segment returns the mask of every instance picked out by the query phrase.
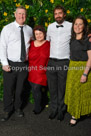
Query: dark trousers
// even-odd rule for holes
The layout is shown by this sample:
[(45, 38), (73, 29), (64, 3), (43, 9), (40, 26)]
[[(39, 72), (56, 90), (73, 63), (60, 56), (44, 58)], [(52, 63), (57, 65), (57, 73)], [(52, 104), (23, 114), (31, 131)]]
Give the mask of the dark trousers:
[(47, 70), (47, 76), (48, 84), (50, 95), (50, 106), (51, 112), (55, 112), (54, 113), (58, 112), (60, 115), (60, 113), (65, 111), (66, 109), (66, 105), (65, 107), (64, 100), (65, 88), (66, 84), (67, 70), (69, 64), (69, 60), (67, 59), (61, 60), (53, 59), (49, 59)]
[(47, 93), (47, 88), (46, 87), (39, 84), (34, 84), (36, 83), (29, 82), (32, 88), (32, 92), (34, 100), (34, 109), (36, 112), (40, 112), (45, 106), (47, 103), (47, 96), (46, 91)]
[(27, 80), (28, 72), (27, 68), (28, 64), (28, 62), (15, 62), (9, 61), (9, 64), (11, 68), (11, 70), (12, 71), (8, 72), (3, 71), (3, 75), (4, 91), (4, 98), (3, 96), (4, 104), (4, 111), (9, 112), (13, 110), (14, 107), (16, 109), (14, 110), (21, 108), (22, 103), (22, 99), (21, 97), (25, 80)]

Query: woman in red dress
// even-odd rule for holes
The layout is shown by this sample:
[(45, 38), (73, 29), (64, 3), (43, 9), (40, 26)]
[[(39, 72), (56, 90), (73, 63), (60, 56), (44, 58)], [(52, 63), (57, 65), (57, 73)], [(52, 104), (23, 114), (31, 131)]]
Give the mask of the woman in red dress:
[(36, 26), (33, 30), (33, 32), (35, 40), (30, 43), (31, 45), (29, 51), (29, 71), (28, 80), (30, 84), (32, 87), (32, 91), (34, 99), (35, 104), (33, 112), (36, 114), (39, 114), (41, 112), (42, 108), (41, 103), (42, 97), (41, 90), (43, 86), (47, 86), (47, 83), (46, 70), (49, 57), (50, 48), (50, 44), (49, 42), (45, 40), (46, 36), (46, 33), (44, 27), (40, 26)]

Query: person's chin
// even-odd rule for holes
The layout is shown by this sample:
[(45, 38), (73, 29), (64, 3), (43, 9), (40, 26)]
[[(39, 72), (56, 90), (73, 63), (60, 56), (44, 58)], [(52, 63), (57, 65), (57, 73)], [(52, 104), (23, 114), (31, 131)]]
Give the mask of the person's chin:
[(63, 23), (63, 21), (61, 20), (57, 20), (55, 21), (59, 24)]

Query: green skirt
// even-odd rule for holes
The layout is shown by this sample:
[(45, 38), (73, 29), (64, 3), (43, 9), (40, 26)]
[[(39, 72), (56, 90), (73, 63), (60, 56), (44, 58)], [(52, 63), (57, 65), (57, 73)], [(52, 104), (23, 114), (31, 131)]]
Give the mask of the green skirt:
[(80, 83), (80, 81), (81, 77), (84, 72), (84, 69), (86, 65), (86, 61), (70, 61), (69, 67), (68, 70), (67, 77), (66, 86), (65, 99), (64, 101), (67, 106), (67, 112), (69, 113), (77, 119), (81, 118), (79, 117), (85, 115), (86, 115), (91, 113), (91, 73), (90, 71), (88, 75), (87, 82), (85, 83)]

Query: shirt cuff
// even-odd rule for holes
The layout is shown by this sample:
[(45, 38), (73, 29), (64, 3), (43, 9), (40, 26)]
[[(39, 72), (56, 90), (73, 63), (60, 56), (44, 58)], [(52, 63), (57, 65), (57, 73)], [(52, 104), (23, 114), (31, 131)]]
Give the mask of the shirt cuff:
[(9, 65), (8, 61), (2, 61), (4, 62), (1, 61), (2, 66)]

